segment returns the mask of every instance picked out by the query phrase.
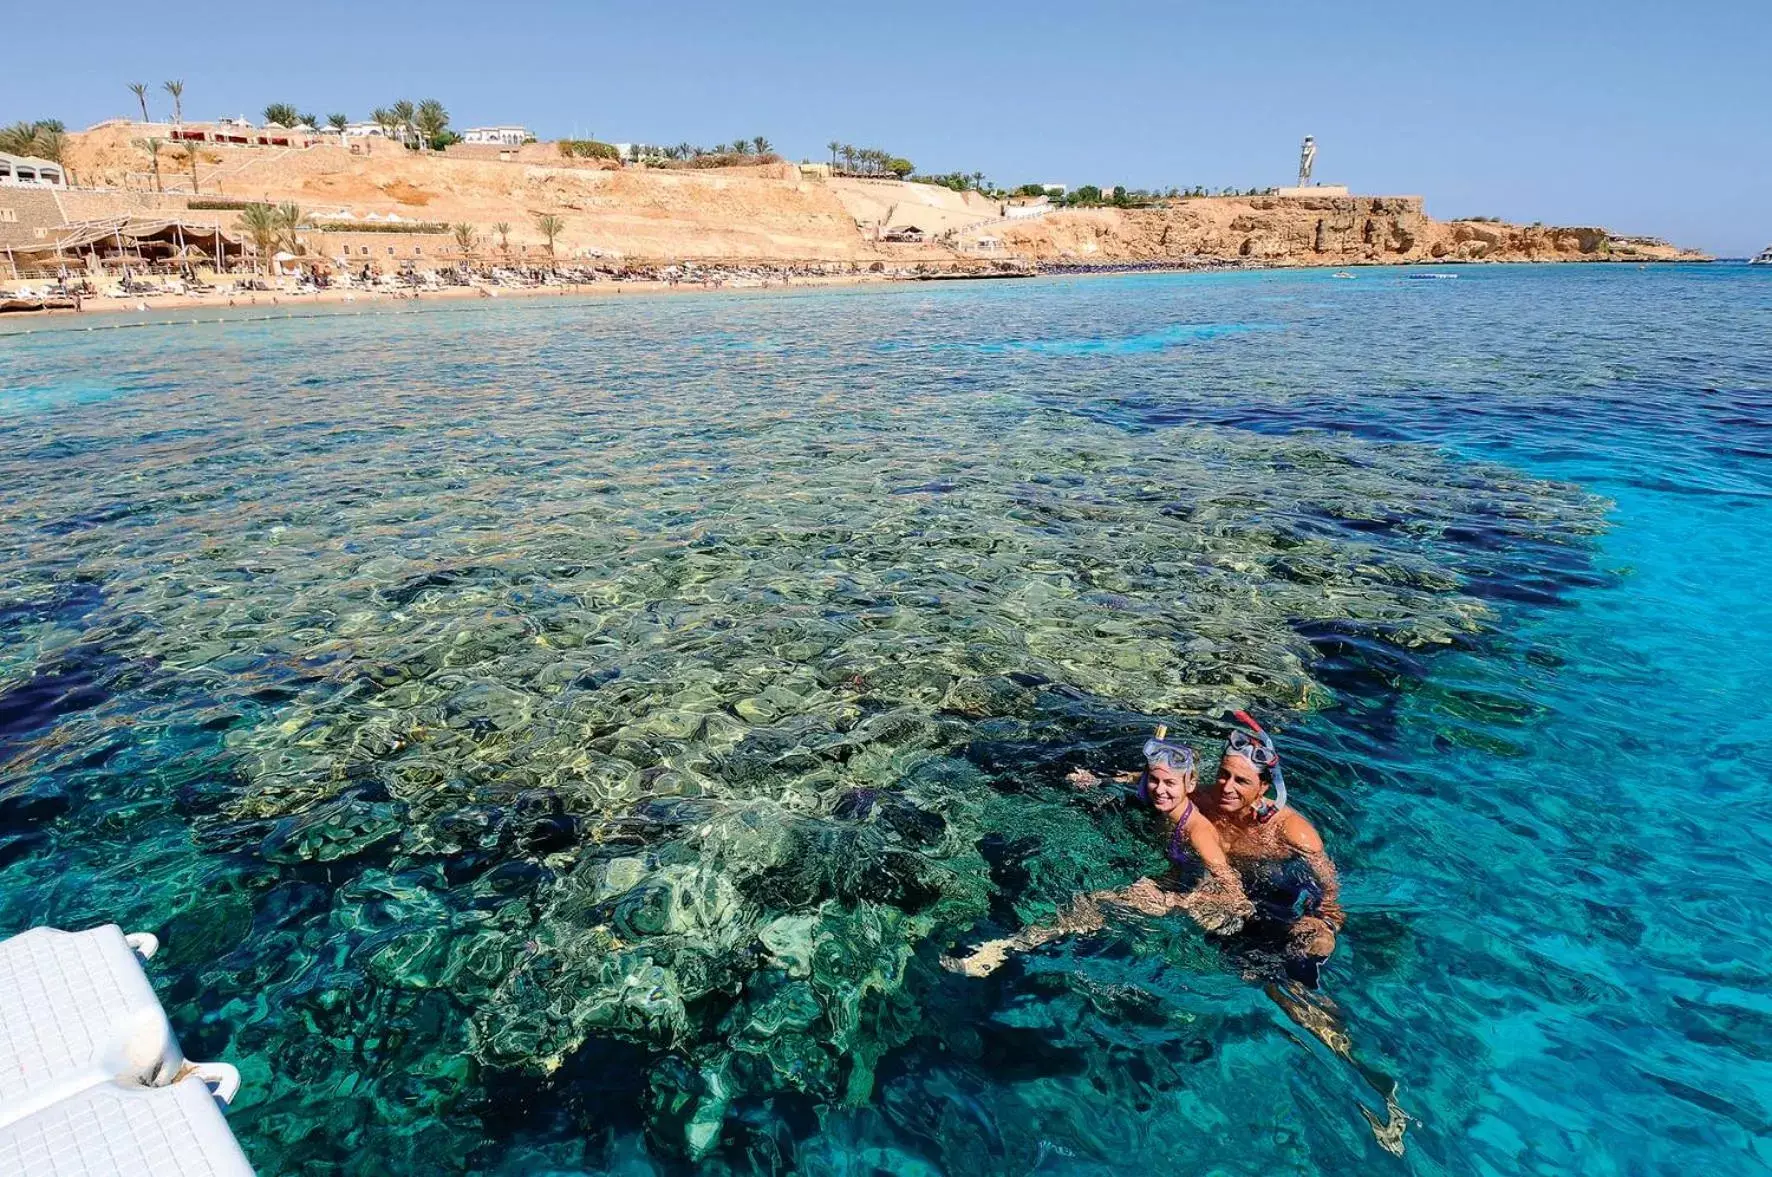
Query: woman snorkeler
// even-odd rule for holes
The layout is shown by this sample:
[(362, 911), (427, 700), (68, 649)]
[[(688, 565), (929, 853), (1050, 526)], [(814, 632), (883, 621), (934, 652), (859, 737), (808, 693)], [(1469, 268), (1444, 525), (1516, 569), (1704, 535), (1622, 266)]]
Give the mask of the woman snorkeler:
[[(1027, 951), (1056, 938), (1100, 930), (1112, 908), (1152, 917), (1182, 910), (1209, 932), (1224, 936), (1247, 971), (1258, 973), (1275, 960), (1288, 978), (1313, 988), (1344, 921), (1336, 871), (1313, 824), (1288, 804), (1279, 755), (1270, 737), (1249, 715), (1238, 711), (1211, 789), (1198, 790), (1193, 749), (1167, 739), (1163, 728), (1144, 746), (1145, 772), (1118, 774), (1115, 783), (1135, 785), (1131, 797), (1152, 810), (1161, 828), (1170, 869), (1161, 880), (1143, 878), (1126, 888), (1083, 895), (1066, 907), (1053, 922), (980, 945), (965, 957), (943, 962), (966, 975), (984, 976), (998, 968), (1011, 952)], [(1104, 781), (1084, 768), (1067, 778), (1078, 788), (1094, 789)]]

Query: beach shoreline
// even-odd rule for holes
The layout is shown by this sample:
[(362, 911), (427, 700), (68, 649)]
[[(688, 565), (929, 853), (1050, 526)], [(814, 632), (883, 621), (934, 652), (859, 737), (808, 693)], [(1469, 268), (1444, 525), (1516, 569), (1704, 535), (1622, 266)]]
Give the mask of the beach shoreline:
[(809, 276), (786, 280), (739, 284), (634, 280), (515, 287), (475, 285), (407, 292), (343, 288), (303, 291), (216, 292), (88, 298), (78, 310), (61, 308), (7, 312), (0, 322), (80, 319), (88, 315), (111, 316), (185, 310), (260, 308), (290, 309), (317, 306), (404, 306), (440, 302), (629, 295), (653, 296), (887, 284), (906, 280), (899, 275), (866, 274)]
[[(747, 293), (788, 293), (803, 289), (834, 289), (977, 281), (978, 272), (959, 271), (923, 274), (861, 272), (849, 274), (796, 276), (790, 279), (700, 282), (633, 279), (523, 286), (473, 285), (424, 289), (416, 292), (339, 288), (299, 291), (224, 292), (89, 298), (80, 309), (16, 310), (0, 315), (0, 336), (6, 324), (72, 323), (93, 315), (109, 327), (126, 326), (130, 316), (198, 310), (256, 310), (285, 317), (305, 309), (414, 310), (432, 306), (511, 300), (527, 302), (549, 297), (587, 299)], [(1434, 268), (1460, 270), (1527, 265), (1565, 265), (1570, 263), (1546, 260), (1535, 263), (1455, 261), (1302, 266), (1274, 262), (1207, 263), (1106, 263), (1048, 266), (1017, 278), (1083, 279), (1182, 273), (1245, 273), (1326, 270), (1361, 270), (1367, 273)], [(1676, 260), (1647, 263), (1659, 267), (1710, 263)], [(142, 325), (166, 321), (158, 318), (143, 318)]]

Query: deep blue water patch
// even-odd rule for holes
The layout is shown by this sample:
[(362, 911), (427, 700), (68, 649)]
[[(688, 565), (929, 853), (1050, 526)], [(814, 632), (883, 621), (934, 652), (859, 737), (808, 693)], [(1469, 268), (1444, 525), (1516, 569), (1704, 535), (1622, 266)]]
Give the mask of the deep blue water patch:
[(1082, 357), (1136, 355), (1162, 352), (1179, 346), (1257, 331), (1278, 330), (1280, 325), (1265, 323), (1195, 323), (1172, 325), (1127, 336), (1066, 339), (1033, 339), (981, 344), (979, 349), (989, 354), (1007, 352), (1021, 352), (1054, 357)]

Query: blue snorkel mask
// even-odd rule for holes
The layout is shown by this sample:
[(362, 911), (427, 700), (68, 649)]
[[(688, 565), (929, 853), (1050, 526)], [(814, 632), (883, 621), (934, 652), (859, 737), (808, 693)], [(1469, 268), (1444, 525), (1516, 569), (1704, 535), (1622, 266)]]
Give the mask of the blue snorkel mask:
[(1143, 754), (1147, 767), (1163, 767), (1180, 773), (1194, 773), (1197, 766), (1195, 753), (1190, 746), (1169, 742), (1160, 734), (1144, 743)]

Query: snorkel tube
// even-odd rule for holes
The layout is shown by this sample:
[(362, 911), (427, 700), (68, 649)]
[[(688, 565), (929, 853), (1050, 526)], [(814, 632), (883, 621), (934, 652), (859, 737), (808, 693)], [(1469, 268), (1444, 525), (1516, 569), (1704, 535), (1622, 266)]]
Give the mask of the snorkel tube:
[[(1233, 719), (1251, 730), (1260, 746), (1268, 752), (1271, 757), (1271, 762), (1267, 767), (1271, 775), (1275, 791), (1274, 805), (1276, 810), (1285, 806), (1287, 801), (1287, 792), (1283, 776), (1279, 755), (1272, 739), (1252, 716), (1243, 710), (1232, 711)], [(1256, 764), (1258, 771), (1263, 766)]]

